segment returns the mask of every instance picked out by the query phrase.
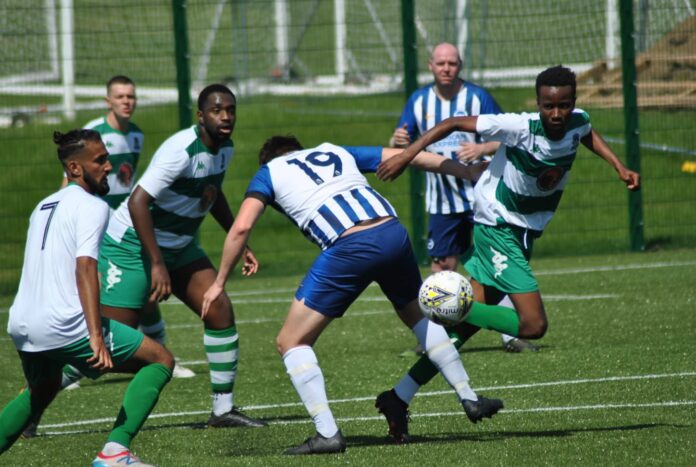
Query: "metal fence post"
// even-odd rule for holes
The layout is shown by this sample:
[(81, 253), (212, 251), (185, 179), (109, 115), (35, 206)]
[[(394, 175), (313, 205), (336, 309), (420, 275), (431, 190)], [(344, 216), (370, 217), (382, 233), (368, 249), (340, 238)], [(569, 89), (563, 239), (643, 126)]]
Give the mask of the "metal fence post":
[[(406, 101), (418, 87), (417, 78), (417, 43), (415, 21), (415, 11), (414, 0), (401, 0), (402, 25), (403, 37), (404, 77), (404, 84)], [(417, 261), (421, 264), (427, 264), (427, 254), (424, 222), (424, 174), (418, 170), (410, 168), (409, 175), (411, 202), (412, 241)]]
[(181, 129), (189, 127), (192, 122), (192, 106), (190, 93), (191, 83), (189, 61), (188, 40), (188, 36), (186, 16), (186, 0), (172, 0), (173, 20), (174, 29), (175, 49), (176, 77), (178, 93), (178, 101), (179, 125)]
[[(635, 62), (634, 28), (633, 17), (633, 0), (620, 0), (620, 18), (621, 40), (622, 72), (624, 107), (625, 136), (627, 156), (627, 167), (640, 173), (640, 152), (637, 95), (637, 76)], [(643, 223), (642, 195), (640, 191), (629, 192), (628, 202), (630, 246), (632, 251), (641, 251), (645, 249)]]

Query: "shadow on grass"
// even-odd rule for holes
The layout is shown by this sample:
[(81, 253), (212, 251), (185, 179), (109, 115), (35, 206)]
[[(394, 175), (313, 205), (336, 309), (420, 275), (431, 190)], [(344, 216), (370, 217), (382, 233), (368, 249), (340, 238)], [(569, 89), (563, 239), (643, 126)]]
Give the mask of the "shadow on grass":
[[(628, 431), (650, 429), (659, 427), (682, 428), (690, 428), (686, 425), (664, 424), (655, 423), (612, 427), (559, 430), (548, 430), (535, 432), (519, 431), (500, 431), (481, 433), (454, 433), (426, 436), (412, 436), (409, 445), (461, 442), (491, 442), (514, 438), (562, 438), (571, 436), (577, 433), (598, 432)], [(286, 449), (295, 446), (281, 443), (277, 445), (263, 448), (246, 445), (240, 445), (226, 452), (230, 457), (241, 456), (272, 456), (280, 454)], [(347, 449), (362, 447), (389, 446), (401, 447), (385, 436), (362, 435), (346, 435)], [(297, 444), (303, 442), (305, 438), (297, 438)], [(307, 436), (312, 435), (309, 430)]]
[[(459, 353), (463, 354), (485, 352), (504, 352), (502, 345), (490, 346), (468, 347), (465, 345), (459, 349)], [(412, 358), (414, 359), (419, 358), (424, 354), (417, 354), (414, 349), (408, 349), (399, 354), (400, 357), (407, 358)], [(539, 351), (552, 348), (550, 345), (542, 345), (535, 343), (539, 347)], [(523, 354), (536, 353), (528, 350), (520, 352), (505, 352), (511, 354)]]
[[(656, 423), (650, 424), (642, 424), (608, 427), (584, 428), (561, 430), (525, 431), (497, 431), (481, 433), (453, 433), (425, 436), (418, 435), (412, 436), (409, 444), (444, 443), (464, 441), (475, 442), (483, 442), (498, 441), (513, 438), (564, 438), (580, 433), (613, 432), (644, 430), (661, 427), (676, 428), (691, 428), (687, 425)], [(365, 436), (347, 436), (348, 444), (354, 446), (393, 445), (392, 441), (383, 437)]]

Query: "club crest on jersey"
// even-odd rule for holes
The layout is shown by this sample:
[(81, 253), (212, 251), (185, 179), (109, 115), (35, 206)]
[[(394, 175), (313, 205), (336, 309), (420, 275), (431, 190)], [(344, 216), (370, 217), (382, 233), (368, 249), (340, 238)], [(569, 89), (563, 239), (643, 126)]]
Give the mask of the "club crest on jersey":
[(130, 162), (123, 162), (119, 167), (117, 175), (117, 179), (120, 184), (125, 187), (130, 187), (133, 180), (134, 168)]
[(550, 167), (542, 172), (537, 178), (536, 183), (539, 190), (544, 191), (550, 191), (556, 188), (562, 179), (565, 174), (566, 170), (561, 167)]
[(133, 146), (134, 150), (139, 152), (140, 150), (140, 143), (139, 138), (135, 137), (133, 141)]
[(199, 202), (199, 208), (201, 212), (208, 212), (208, 211), (216, 199), (218, 190), (216, 186), (212, 185), (207, 185), (204, 189)]

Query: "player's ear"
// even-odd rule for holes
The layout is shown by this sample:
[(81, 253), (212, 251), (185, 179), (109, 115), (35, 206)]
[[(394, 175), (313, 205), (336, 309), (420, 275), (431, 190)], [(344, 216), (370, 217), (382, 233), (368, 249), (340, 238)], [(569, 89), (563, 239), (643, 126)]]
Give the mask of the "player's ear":
[(69, 174), (70, 178), (79, 178), (82, 174), (82, 167), (76, 159), (72, 159), (66, 162), (66, 172)]
[(198, 120), (198, 123), (203, 124), (203, 113), (200, 109), (196, 111), (196, 116)]

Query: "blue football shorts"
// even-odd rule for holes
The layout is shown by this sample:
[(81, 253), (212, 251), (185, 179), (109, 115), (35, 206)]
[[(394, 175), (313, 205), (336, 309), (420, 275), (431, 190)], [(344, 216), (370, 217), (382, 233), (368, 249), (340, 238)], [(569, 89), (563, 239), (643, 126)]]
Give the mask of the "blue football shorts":
[(471, 244), (473, 221), (473, 214), (470, 210), (464, 213), (446, 214), (429, 214), (428, 244), (427, 242), (428, 255), (432, 258), (443, 258), (451, 256), (459, 256), (465, 253), (469, 248)]
[(317, 257), (295, 294), (295, 299), (303, 300), (306, 306), (328, 317), (341, 317), (347, 309), (371, 282), (375, 281), (396, 309), (403, 309), (406, 305), (417, 297), (422, 280), (406, 229), (401, 224), (396, 218), (368, 229), (356, 232), (341, 238)]

